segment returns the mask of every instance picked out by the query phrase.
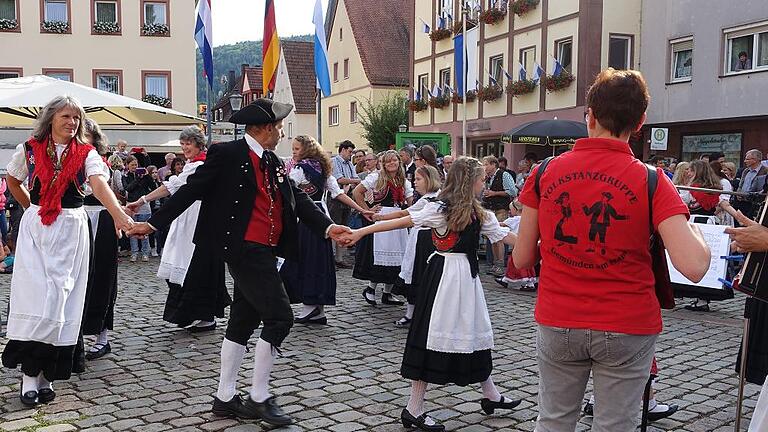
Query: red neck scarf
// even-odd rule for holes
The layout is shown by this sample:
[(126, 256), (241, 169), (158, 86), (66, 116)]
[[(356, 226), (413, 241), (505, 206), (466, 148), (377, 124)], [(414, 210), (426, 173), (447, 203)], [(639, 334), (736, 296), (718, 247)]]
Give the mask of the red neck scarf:
[(405, 192), (403, 186), (396, 186), (393, 181), (389, 181), (388, 186), (392, 194), (392, 198), (395, 204), (402, 204), (406, 202)]
[(199, 154), (191, 160), (190, 161), (190, 162), (205, 161), (206, 159), (206, 152), (202, 151), (204, 152), (197, 153)]
[(35, 163), (34, 174), (40, 181), (41, 186), (39, 203), (40, 207), (39, 214), (44, 225), (51, 225), (62, 211), (61, 199), (69, 186), (76, 178), (79, 171), (83, 168), (86, 157), (90, 150), (95, 149), (91, 145), (77, 143), (75, 139), (71, 140), (62, 154), (60, 161), (57, 155), (55, 145), (50, 135), (45, 141), (41, 142), (33, 138), (28, 141), (33, 150)]

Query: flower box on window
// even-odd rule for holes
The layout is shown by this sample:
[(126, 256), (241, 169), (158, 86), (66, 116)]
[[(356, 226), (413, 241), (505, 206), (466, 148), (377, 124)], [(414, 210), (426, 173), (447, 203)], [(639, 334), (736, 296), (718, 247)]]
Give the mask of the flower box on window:
[(444, 28), (438, 28), (433, 30), (432, 30), (429, 35), (431, 40), (436, 42), (450, 37), (452, 33), (450, 29)]
[(18, 27), (18, 21), (15, 19), (0, 19), (0, 30), (16, 30)]
[[(453, 27), (453, 32), (456, 34), (461, 34), (463, 31), (463, 21), (459, 20), (460, 21), (456, 21)], [(470, 19), (467, 22), (467, 30), (469, 30), (477, 26), (477, 21)]]
[(512, 81), (508, 83), (506, 89), (507, 93), (515, 97), (522, 95), (531, 93), (535, 90), (537, 83), (532, 80), (527, 79), (521, 80)]
[(573, 75), (566, 71), (562, 71), (558, 76), (551, 75), (547, 75), (542, 79), (543, 81), (542, 85), (546, 88), (547, 92), (551, 93), (557, 91), (567, 88), (575, 79)]
[(510, 3), (510, 8), (516, 15), (521, 16), (529, 12), (537, 7), (541, 0), (515, 0)]
[(41, 24), (41, 28), (43, 32), (50, 33), (54, 33), (61, 34), (69, 32), (69, 23), (66, 21), (43, 21)]
[(415, 99), (417, 100), (413, 100), (409, 101), (408, 106), (409, 110), (416, 112), (422, 111), (427, 109), (428, 105), (427, 106), (427, 102), (422, 99)]
[(474, 90), (468, 90), (464, 98), (461, 97), (458, 93), (454, 93), (452, 97), (452, 99), (453, 103), (458, 104), (462, 104), (466, 98), (467, 103), (475, 101), (477, 97), (477, 92)]
[(149, 94), (142, 97), (142, 101), (160, 106), (167, 108), (171, 108), (171, 99), (157, 95)]
[(487, 102), (491, 102), (499, 99), (503, 95), (503, 90), (501, 86), (497, 84), (490, 84), (487, 86), (481, 87), (478, 91), (477, 96), (479, 100)]
[(94, 33), (103, 34), (115, 34), (120, 32), (120, 25), (116, 22), (100, 22), (96, 21), (93, 26)]
[(168, 25), (164, 24), (144, 24), (142, 27), (142, 34), (146, 36), (165, 36), (169, 35), (170, 31)]
[(507, 14), (507, 9), (497, 8), (493, 8), (487, 9), (479, 15), (479, 20), (483, 22), (488, 25), (492, 25), (501, 21), (502, 21)]
[(446, 94), (441, 95), (436, 97), (431, 97), (429, 101), (429, 106), (435, 109), (441, 109), (450, 105), (451, 97)]

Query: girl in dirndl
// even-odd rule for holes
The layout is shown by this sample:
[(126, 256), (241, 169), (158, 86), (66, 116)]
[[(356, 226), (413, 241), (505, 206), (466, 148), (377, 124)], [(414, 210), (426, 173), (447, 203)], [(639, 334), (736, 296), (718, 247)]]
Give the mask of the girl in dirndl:
[[(294, 319), (294, 323), (327, 325), (324, 306), (336, 304), (336, 273), (331, 240), (317, 235), (300, 222), (298, 226), (299, 255), (297, 263), (286, 259), (280, 269), (281, 278), (292, 303), (303, 303), (302, 312)], [(356, 210), (366, 217), (370, 217), (373, 213), (362, 208), (343, 192), (332, 173), (331, 161), (320, 145), (313, 137), (306, 135), (298, 135), (292, 142), (293, 161), (290, 165), (289, 177), (301, 189), (310, 196), (319, 208), (328, 214), (324, 197), (327, 192), (333, 198)]]
[[(379, 232), (362, 239), (357, 246), (353, 274), (354, 278), (369, 281), (369, 285), (363, 290), (362, 296), (369, 305), (376, 305), (376, 289), (379, 283), (384, 284), (381, 303), (391, 305), (403, 305), (403, 303), (392, 294), (393, 285), (397, 282), (406, 248), (408, 233), (405, 228), (388, 232)], [(374, 211), (383, 215), (401, 210), (411, 205), (413, 194), (412, 185), (406, 180), (405, 173), (399, 154), (392, 149), (381, 153), (381, 170), (369, 174), (353, 191), (354, 200), (364, 209)], [(368, 199), (364, 196), (370, 191)]]
[[(430, 228), (423, 227), (418, 229), (411, 229), (408, 237), (408, 241), (398, 281), (395, 285), (393, 292), (400, 295), (405, 294), (407, 300), (405, 316), (394, 322), (396, 327), (409, 327), (412, 319), (419, 290), (419, 283), (426, 267), (428, 257), (435, 251), (431, 236)], [(416, 169), (414, 176), (415, 190), (421, 197), (408, 209), (384, 215), (377, 214), (373, 216), (374, 221), (390, 220), (410, 215), (412, 212), (421, 210), (429, 202), (434, 201), (438, 194), (441, 184), (441, 179), (437, 169), (429, 165), (422, 165)]]
[[(215, 254), (197, 247), (192, 241), (197, 227), (201, 201), (196, 201), (171, 223), (166, 241), (157, 276), (167, 281), (169, 289), (164, 308), (163, 319), (193, 333), (213, 331), (216, 327), (215, 317), (223, 318), (225, 308), (232, 302), (225, 284), (225, 268), (223, 259)], [(181, 131), (179, 139), (183, 154), (187, 161), (180, 174), (172, 176), (159, 187), (126, 206), (131, 209), (138, 209), (147, 203), (173, 194), (186, 184), (187, 179), (205, 162), (206, 156), (205, 147), (206, 139), (199, 127), (189, 126)]]
[(82, 122), (86, 115), (79, 102), (68, 96), (57, 96), (42, 109), (30, 140), (18, 146), (7, 167), (9, 189), (21, 206), (26, 208), (18, 228), (15, 265), (11, 283), (10, 310), (7, 331), (8, 342), (2, 355), (3, 366), (10, 368), (21, 366), (22, 376), (20, 399), (27, 406), (50, 402), (56, 397), (51, 381), (68, 379), (72, 372), (75, 348), (80, 334), (88, 279), (91, 242), (88, 226), (88, 216), (83, 206), (86, 180), (90, 185), (93, 193), (112, 215), (115, 227), (127, 231), (132, 225), (132, 219), (122, 211), (108, 184), (109, 170), (95, 149), (86, 142)]
[(474, 158), (460, 157), (452, 165), (436, 202), (427, 203), (423, 209), (401, 218), (368, 226), (352, 232), (346, 239), (351, 244), (372, 233), (415, 226), (430, 228), (436, 252), (430, 257), (422, 282), (404, 353), (401, 374), (413, 382), (408, 406), (401, 413), (402, 425), (428, 431), (443, 431), (444, 426), (436, 422), (425, 413), (424, 404), (427, 383), (466, 385), (480, 382), (484, 398), (480, 402), (482, 410), (491, 415), (495, 409), (512, 409), (522, 401), (508, 399), (501, 395), (490, 377), (492, 366), (493, 333), (482, 286), (478, 276), (477, 250), (481, 233), (494, 243), (500, 241), (513, 246), (517, 237), (505, 227), (500, 226), (492, 212), (483, 209), (477, 197), (483, 191), (485, 175), (482, 164)]

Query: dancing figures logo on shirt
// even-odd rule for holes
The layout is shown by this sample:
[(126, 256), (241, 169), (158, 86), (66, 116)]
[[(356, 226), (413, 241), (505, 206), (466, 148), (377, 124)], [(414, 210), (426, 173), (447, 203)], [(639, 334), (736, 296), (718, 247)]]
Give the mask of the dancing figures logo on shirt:
[[(622, 180), (601, 172), (585, 171), (565, 174), (548, 183), (542, 185), (542, 208), (556, 219), (553, 235), (555, 241), (550, 251), (558, 260), (571, 267), (590, 269), (603, 269), (621, 262), (626, 258), (626, 252), (615, 247), (616, 231), (613, 227), (629, 219), (626, 213), (630, 206), (638, 204), (638, 198), (634, 191)], [(583, 259), (585, 251), (590, 258)], [(546, 202), (554, 204), (547, 207)]]

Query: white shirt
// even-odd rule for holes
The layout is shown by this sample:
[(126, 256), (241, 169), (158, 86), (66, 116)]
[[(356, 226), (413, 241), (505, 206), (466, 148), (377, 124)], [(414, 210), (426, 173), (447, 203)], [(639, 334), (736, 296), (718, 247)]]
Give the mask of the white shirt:
[(257, 154), (258, 157), (261, 158), (264, 150), (263, 146), (254, 138), (248, 134), (245, 134), (244, 137), (250, 149)]
[[(26, 180), (29, 174), (25, 154), (25, 146), (23, 143), (18, 145), (7, 166), (7, 173), (21, 182)], [(85, 173), (88, 178), (94, 175), (99, 175), (103, 176), (105, 180), (109, 180), (110, 176), (109, 169), (95, 149), (91, 149), (87, 155), (85, 161)], [(60, 157), (66, 147), (66, 144), (56, 144), (56, 148), (57, 156)]]

